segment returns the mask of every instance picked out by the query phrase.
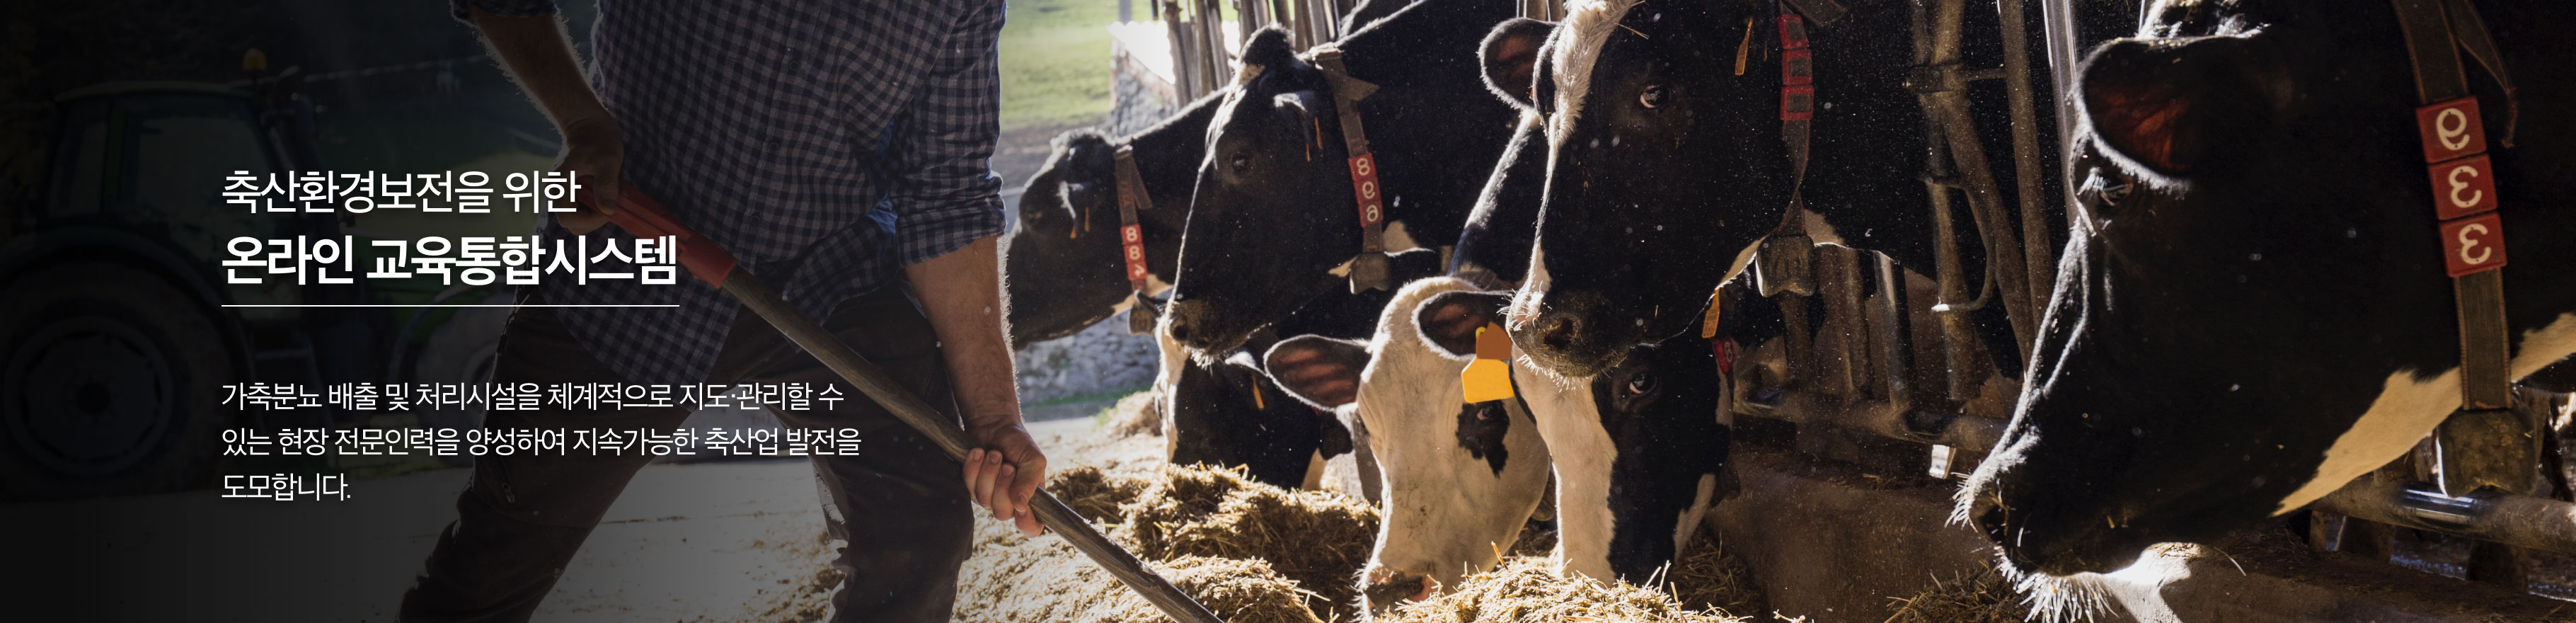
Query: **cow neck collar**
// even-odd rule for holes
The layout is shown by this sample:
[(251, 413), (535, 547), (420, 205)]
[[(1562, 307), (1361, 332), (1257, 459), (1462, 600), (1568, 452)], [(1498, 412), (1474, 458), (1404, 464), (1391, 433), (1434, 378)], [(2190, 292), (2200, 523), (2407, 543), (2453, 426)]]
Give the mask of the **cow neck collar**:
[[(1801, 294), (1811, 294), (1813, 287), (1807, 282), (1805, 260), (1812, 243), (1804, 228), (1803, 180), (1809, 164), (1815, 96), (1813, 55), (1808, 34), (1808, 22), (1826, 26), (1848, 14), (1846, 9), (1834, 0), (1775, 0), (1774, 5), (1781, 88), (1780, 105), (1781, 134), (1791, 169), (1789, 196), (1781, 222), (1759, 245), (1764, 261), (1756, 263), (1755, 276), (1765, 297), (1784, 290)], [(1745, 43), (1738, 49), (1735, 71), (1741, 76), (1751, 46), (1753, 22), (1748, 19)], [(1716, 311), (1712, 306), (1703, 322), (1702, 338), (1714, 338)]]
[(1146, 300), (1150, 277), (1138, 212), (1152, 209), (1152, 201), (1135, 162), (1133, 145), (1121, 145), (1115, 153), (1114, 166), (1115, 194), (1121, 221), (1119, 232), (1120, 252), (1125, 274), (1131, 286), (1129, 329), (1131, 335), (1140, 335), (1151, 331), (1154, 320), (1146, 311), (1152, 308)]
[(2514, 86), (2484, 23), (2467, 0), (2392, 0), (2406, 43), (2420, 106), (2414, 112), (2431, 183), (2447, 273), (2453, 279), (2461, 350), (2461, 411), (2490, 411), (2510, 408), (2512, 400), (2509, 345), (2500, 269), (2507, 263), (2500, 216), (2478, 99), (2470, 90), (2459, 54), (2464, 51), (2498, 82), (2505, 96), (2508, 119), (2502, 145), (2509, 148), (2518, 110)]
[(1391, 288), (1385, 241), (1384, 193), (1379, 180), (1379, 170), (1356, 105), (1379, 89), (1377, 85), (1351, 76), (1344, 65), (1340, 48), (1327, 45), (1310, 52), (1313, 63), (1326, 77), (1348, 157), (1347, 166), (1353, 186), (1361, 232), (1359, 252), (1350, 266), (1349, 280), (1351, 292)]

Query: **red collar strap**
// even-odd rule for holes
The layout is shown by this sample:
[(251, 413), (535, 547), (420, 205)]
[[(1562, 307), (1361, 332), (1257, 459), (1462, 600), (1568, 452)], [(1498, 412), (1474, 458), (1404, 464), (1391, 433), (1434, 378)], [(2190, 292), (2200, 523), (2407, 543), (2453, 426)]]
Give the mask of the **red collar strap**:
[(2537, 431), (2513, 412), (2509, 344), (2500, 270), (2508, 261), (2501, 229), (2500, 205), (2478, 100), (2470, 91), (2460, 57), (2462, 51), (2479, 62), (2499, 84), (2507, 102), (2507, 147), (2518, 112), (2513, 84), (2482, 20), (2466, 0), (2392, 0), (2406, 41), (2421, 106), (2414, 111), (2432, 194), (2447, 274), (2453, 279), (2460, 346), (2460, 407), (2433, 431), (2440, 491), (2455, 496), (2489, 485), (2511, 491), (2528, 489), (2534, 453), (2511, 450)]
[(1150, 274), (1147, 266), (1138, 211), (1152, 209), (1151, 198), (1146, 191), (1135, 163), (1132, 146), (1121, 146), (1114, 156), (1116, 195), (1121, 221), (1119, 236), (1124, 271), (1131, 285), (1130, 334), (1140, 334), (1150, 331), (1153, 322), (1145, 300)]
[(1330, 82), (1336, 112), (1348, 156), (1348, 166), (1356, 200), (1361, 233), (1360, 251), (1351, 264), (1349, 276), (1352, 292), (1391, 288), (1384, 239), (1384, 201), (1377, 165), (1355, 104), (1377, 91), (1377, 85), (1351, 77), (1347, 72), (1338, 49), (1326, 47), (1313, 52), (1314, 64), (1324, 72)]
[(2469, 89), (2459, 53), (2466, 48), (2502, 85), (2509, 101), (2514, 90), (2482, 20), (2465, 0), (2392, 0), (2407, 43), (2421, 105), (2415, 112), (2421, 145), (2435, 197), (2434, 215), (2439, 221), (2447, 274), (2454, 279), (2462, 350), (2462, 409), (2500, 409), (2510, 406), (2509, 354), (2499, 269), (2507, 264), (2496, 190), (2479, 103)]

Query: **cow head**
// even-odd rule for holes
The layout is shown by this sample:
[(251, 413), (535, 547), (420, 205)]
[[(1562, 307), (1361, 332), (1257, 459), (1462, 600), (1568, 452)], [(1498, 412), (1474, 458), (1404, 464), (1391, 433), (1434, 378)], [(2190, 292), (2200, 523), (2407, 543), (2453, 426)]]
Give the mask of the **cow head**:
[[(2078, 91), (2088, 151), (2073, 166), (2086, 174), (2053, 295), (2011, 428), (1961, 491), (1953, 519), (1983, 528), (2010, 567), (2043, 583), (2126, 569), (2153, 543), (2204, 540), (2293, 511), (2405, 453), (2459, 404), (2456, 317), (2413, 116), (2411, 73), (2388, 6), (2363, 4), (2314, 15), (2237, 16), (2204, 21), (2213, 29), (2181, 33), (2170, 23), (2141, 29), (2177, 38), (2117, 40), (2099, 47), (2083, 63)], [(2541, 348), (2521, 341), (2514, 373), (2527, 373), (2576, 345)], [(2500, 114), (2488, 113), (2488, 136), (2501, 135)]]
[[(1568, 3), (1568, 14), (1535, 57), (1532, 97), (1512, 99), (1544, 116), (1549, 152), (1548, 178), (1527, 279), (1513, 305), (1511, 328), (1515, 341), (1534, 361), (1570, 377), (1590, 377), (1615, 365), (1631, 346), (1679, 333), (1698, 317), (1709, 292), (1728, 274), (1739, 251), (1776, 226), (1788, 200), (1787, 169), (1781, 133), (1775, 14), (1737, 1), (1600, 0)], [(1749, 56), (1742, 72), (1736, 70), (1739, 49)], [(1488, 74), (1509, 75), (1513, 70), (1488, 66)]]
[(1075, 130), (1057, 136), (1049, 159), (1028, 182), (1018, 202), (1018, 223), (1004, 245), (1010, 336), (1014, 347), (1068, 336), (1113, 314), (1131, 289), (1124, 275), (1118, 236), (1120, 219), (1116, 202), (1115, 147), (1109, 138), (1093, 130)]
[(1644, 583), (1676, 558), (1711, 504), (1732, 489), (1722, 472), (1728, 452), (1729, 430), (1716, 419), (1727, 402), (1727, 386), (1710, 343), (1693, 335), (1628, 348), (1617, 364), (1590, 378), (1555, 381), (1524, 371), (1521, 386), (1554, 460), (1558, 486), (1559, 557), (1565, 572)]
[(1093, 130), (1074, 130), (1055, 138), (1055, 151), (1028, 183), (1020, 200), (1018, 222), (1004, 248), (1013, 346), (1067, 336), (1116, 312), (1132, 289), (1124, 277), (1118, 237), (1120, 224), (1116, 155), (1121, 148), (1131, 148), (1139, 180), (1153, 209), (1138, 212), (1149, 275), (1148, 290), (1159, 289), (1172, 270), (1195, 173), (1203, 152), (1206, 131), (1224, 89), (1189, 103), (1170, 117), (1125, 139), (1113, 139)]
[(1335, 283), (1328, 274), (1357, 254), (1359, 226), (1331, 89), (1323, 72), (1292, 52), (1285, 30), (1271, 26), (1255, 33), (1245, 45), (1238, 90), (1225, 98), (1212, 121), (1179, 260), (1180, 274), (1170, 309), (1172, 337), (1195, 350), (1220, 351), (1238, 347), (1255, 330)]
[(1351, 434), (1329, 411), (1322, 412), (1282, 391), (1260, 371), (1250, 354), (1240, 353), (1217, 362), (1184, 361), (1167, 402), (1172, 428), (1165, 430), (1173, 445), (1169, 460), (1175, 464), (1207, 464), (1225, 467), (1242, 466), (1254, 480), (1288, 489), (1302, 488), (1315, 481), (1317, 461), (1350, 452)]
[(1547, 487), (1549, 455), (1526, 411), (1511, 400), (1464, 404), (1459, 375), (1469, 361), (1452, 353), (1460, 342), (1472, 343), (1474, 328), (1484, 326), (1503, 302), (1503, 294), (1477, 292), (1463, 280), (1443, 277), (1417, 281), (1401, 290), (1383, 314), (1377, 333), (1366, 344), (1307, 335), (1284, 340), (1269, 350), (1265, 366), (1281, 387), (1317, 405), (1352, 412), (1364, 424), (1383, 479), (1384, 519), (1362, 586), (1372, 612), (1428, 595), (1440, 585), (1455, 585), (1464, 573), (1490, 568), (1511, 545)]

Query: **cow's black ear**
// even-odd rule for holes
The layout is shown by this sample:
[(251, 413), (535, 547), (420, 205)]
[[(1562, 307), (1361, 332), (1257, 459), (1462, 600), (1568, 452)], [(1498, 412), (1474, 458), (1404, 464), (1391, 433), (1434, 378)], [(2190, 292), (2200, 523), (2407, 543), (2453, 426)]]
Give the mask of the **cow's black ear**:
[(1435, 351), (1456, 359), (1472, 358), (1475, 354), (1476, 330), (1501, 320), (1501, 309), (1509, 303), (1509, 292), (1494, 292), (1459, 290), (1434, 295), (1417, 306), (1415, 310), (1416, 326), (1422, 340)]
[(1392, 284), (1399, 286), (1415, 280), (1436, 276), (1444, 273), (1446, 267), (1442, 265), (1439, 250), (1430, 248), (1416, 248), (1389, 254), (1389, 274)]
[(1273, 24), (1257, 31), (1244, 43), (1240, 60), (1247, 71), (1254, 71), (1257, 66), (1262, 72), (1300, 65), (1288, 32), (1281, 25)]
[(1263, 357), (1264, 367), (1268, 375), (1282, 390), (1304, 402), (1322, 409), (1333, 409), (1355, 402), (1361, 374), (1371, 358), (1365, 346), (1358, 342), (1313, 335), (1300, 335), (1274, 344)]
[(1051, 164), (1061, 188), (1060, 193), (1067, 206), (1078, 216), (1089, 210), (1112, 207), (1115, 195), (1114, 148), (1106, 137), (1094, 130), (1082, 129), (1067, 132), (1057, 138), (1059, 149), (1057, 161)]
[(1516, 18), (1499, 24), (1484, 39), (1479, 55), (1488, 89), (1507, 102), (1526, 109), (1535, 109), (1533, 75), (1540, 48), (1555, 24), (1527, 18)]
[(2223, 143), (2253, 138), (2286, 104), (2291, 87), (2286, 73), (2267, 69), (2274, 65), (2255, 52), (2247, 39), (2223, 36), (2187, 40), (2116, 40), (2097, 48), (2084, 63), (2078, 88), (2086, 116), (2099, 140), (2113, 151), (2163, 174), (2184, 175), (2230, 152)]

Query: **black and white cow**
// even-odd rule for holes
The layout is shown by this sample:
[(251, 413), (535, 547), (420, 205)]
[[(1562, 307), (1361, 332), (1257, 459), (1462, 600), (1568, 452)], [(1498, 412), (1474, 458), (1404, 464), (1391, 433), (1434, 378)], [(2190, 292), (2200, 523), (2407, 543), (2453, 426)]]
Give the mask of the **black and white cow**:
[[(1244, 348), (1218, 357), (1195, 357), (1169, 339), (1167, 321), (1156, 328), (1164, 360), (1155, 388), (1166, 434), (1167, 457), (1172, 463), (1244, 466), (1255, 480), (1287, 488), (1333, 488), (1376, 501), (1374, 458), (1353, 441), (1369, 435), (1329, 409), (1319, 410), (1287, 393), (1261, 371), (1260, 355), (1280, 340), (1271, 328), (1255, 333)], [(1315, 297), (1272, 327), (1296, 335), (1317, 335), (1342, 339), (1365, 338), (1373, 332), (1394, 293), (1334, 291)], [(1424, 248), (1392, 255), (1390, 274), (1401, 280), (1423, 277), (1438, 273), (1438, 253)], [(1327, 468), (1340, 457), (1358, 450), (1362, 454), (1341, 460), (1337, 473), (1349, 476), (1327, 483)]]
[(1381, 611), (1398, 602), (1425, 598), (1438, 586), (1456, 584), (1464, 574), (1490, 568), (1515, 541), (1548, 487), (1549, 454), (1525, 406), (1516, 400), (1464, 403), (1459, 374), (1468, 362), (1438, 349), (1427, 335), (1435, 332), (1450, 340), (1462, 327), (1471, 341), (1474, 325), (1421, 316), (1424, 301), (1450, 293), (1475, 291), (1475, 285), (1454, 277), (1418, 280), (1399, 290), (1367, 341), (1303, 335), (1281, 341), (1266, 352), (1265, 367), (1282, 388), (1319, 407), (1332, 409), (1363, 425), (1383, 481), (1380, 534), (1361, 580), (1370, 611)]
[[(1323, 71), (1293, 52), (1282, 29), (1263, 29), (1246, 40), (1239, 90), (1228, 95), (1212, 124), (1187, 229), (1170, 315), (1173, 337), (1195, 349), (1227, 351), (1304, 300), (1342, 283), (1334, 275), (1360, 253), (1361, 226), (1334, 94)], [(1510, 129), (1512, 111), (1484, 95), (1476, 59), (1479, 44), (1490, 27), (1513, 16), (1513, 3), (1490, 0), (1422, 0), (1330, 43), (1341, 51), (1350, 76), (1379, 88), (1356, 105), (1380, 172), (1389, 251), (1455, 238)]]
[(2238, 2), (2171, 2), (2155, 7), (2137, 39), (2113, 41), (2090, 52), (2078, 89), (2091, 152), (2076, 165), (2095, 177), (2077, 214), (2029, 378), (2009, 432), (1959, 495), (1958, 518), (1985, 529), (2012, 570), (2035, 575), (2030, 587), (2124, 569), (2151, 543), (2203, 540), (2295, 511), (2404, 454), (2459, 405), (2461, 347), (2445, 253), (2511, 252), (2502, 274), (2514, 376), (2528, 375), (2576, 350), (2576, 247), (2563, 240), (2576, 221), (2576, 123), (2576, 47), (2566, 35), (2576, 8), (2565, 3), (2478, 2), (2519, 90), (2519, 122), (2492, 76), (2471, 64), (2468, 76), (2482, 109), (2502, 223), (2501, 248), (2447, 250), (2432, 208), (2453, 189), (2433, 187), (2417, 132), (2415, 78), (2391, 3), (2311, 0), (2245, 0)]
[[(1568, 15), (1539, 53), (1531, 90), (1495, 90), (1544, 118), (1548, 153), (1546, 189), (1528, 276), (1513, 307), (1512, 336), (1531, 358), (1557, 372), (1580, 378), (1615, 366), (1631, 346), (1681, 334), (1698, 320), (1715, 287), (1745, 266), (1755, 243), (1780, 225), (1794, 189), (1791, 163), (1782, 135), (1779, 33), (1775, 3), (1731, 0), (1592, 0), (1567, 3)], [(1811, 149), (1803, 184), (1805, 230), (1813, 240), (1879, 251), (1918, 272), (1933, 266), (1934, 240), (1923, 182), (1923, 114), (1915, 95), (1904, 87), (1912, 52), (1906, 10), (1855, 3), (1851, 13), (1829, 28), (1809, 28), (1816, 78)], [(1972, 316), (1991, 353), (2018, 353), (2000, 305), (1989, 305)], [(1966, 266), (1978, 266), (1983, 254), (1972, 227), (1959, 227)], [(2009, 376), (2020, 367), (2008, 358), (1996, 364)], [(1981, 119), (1980, 128), (2005, 128), (2002, 119)]]
[(1173, 279), (1197, 165), (1203, 157), (1207, 127), (1225, 93), (1221, 91), (1193, 101), (1173, 116), (1125, 138), (1113, 138), (1092, 130), (1074, 130), (1058, 136), (1048, 161), (1029, 179), (1019, 201), (1018, 223), (1003, 246), (1010, 338), (1015, 347), (1068, 336), (1127, 308), (1132, 287), (1125, 277), (1118, 235), (1120, 223), (1114, 155), (1120, 147), (1132, 147), (1140, 179), (1154, 208), (1138, 214), (1154, 294)]

